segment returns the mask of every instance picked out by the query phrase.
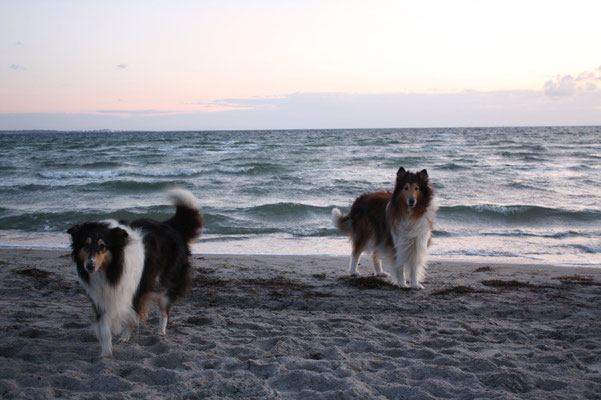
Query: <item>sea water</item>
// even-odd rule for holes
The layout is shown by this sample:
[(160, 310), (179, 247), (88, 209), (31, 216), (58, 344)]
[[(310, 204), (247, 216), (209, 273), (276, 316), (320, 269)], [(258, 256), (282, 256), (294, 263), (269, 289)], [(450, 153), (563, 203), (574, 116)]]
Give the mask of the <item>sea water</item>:
[(347, 239), (331, 225), (330, 212), (334, 206), (347, 213), (354, 199), (362, 193), (393, 189), (396, 172), (401, 165), (411, 171), (427, 170), (441, 206), (435, 226), (431, 256), (435, 259), (601, 266), (601, 127), (535, 127), (527, 128), (471, 128), (183, 132), (0, 132), (0, 246), (68, 248), (70, 238), (64, 233), (72, 224), (101, 219), (169, 218), (174, 211), (163, 191), (175, 185), (191, 190), (202, 203), (206, 224), (203, 237), (193, 245), (194, 253), (274, 254), (317, 254), (348, 255), (351, 249)]

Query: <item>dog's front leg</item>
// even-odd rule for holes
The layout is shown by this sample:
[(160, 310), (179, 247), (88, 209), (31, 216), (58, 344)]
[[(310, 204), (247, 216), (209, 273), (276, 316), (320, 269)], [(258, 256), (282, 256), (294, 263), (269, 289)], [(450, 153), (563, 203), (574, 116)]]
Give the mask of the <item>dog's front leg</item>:
[(112, 357), (112, 341), (111, 324), (110, 317), (109, 319), (105, 313), (98, 320), (96, 326), (96, 335), (101, 345), (101, 357)]
[(124, 327), (119, 340), (121, 343), (125, 343), (129, 341), (130, 336), (133, 331), (135, 323), (131, 322), (127, 323), (125, 327)]
[(414, 264), (410, 266), (410, 270), (411, 288), (413, 289), (417, 289), (419, 290), (424, 289), (424, 286), (419, 283), (418, 278), (418, 272), (420, 268), (420, 264)]
[(393, 268), (393, 273), (396, 273), (397, 281), (397, 285), (401, 288), (405, 289), (409, 287), (408, 286), (406, 281), (405, 266), (405, 255), (403, 249), (404, 243), (401, 241), (399, 241), (398, 233), (394, 235), (393, 234), (394, 250), (392, 262)]
[(406, 280), (405, 267), (403, 264), (402, 258), (398, 256), (393, 260), (394, 271), (396, 271), (398, 284), (399, 287), (405, 289), (409, 287), (407, 284)]
[(425, 259), (427, 252), (428, 235), (423, 235), (417, 238), (411, 248), (410, 256), (408, 262), (411, 284), (412, 289), (424, 289), (424, 286), (419, 282), (424, 279)]

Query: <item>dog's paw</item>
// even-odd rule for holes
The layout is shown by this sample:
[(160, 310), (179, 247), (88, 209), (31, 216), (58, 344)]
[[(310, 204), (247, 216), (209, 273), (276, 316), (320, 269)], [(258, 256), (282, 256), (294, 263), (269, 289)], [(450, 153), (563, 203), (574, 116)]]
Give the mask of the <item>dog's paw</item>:
[(424, 286), (419, 283), (412, 283), (411, 288), (411, 289), (418, 290), (423, 290), (424, 288)]
[(390, 276), (390, 274), (386, 272), (382, 272), (378, 273), (375, 273), (374, 276), (379, 277), (385, 278)]
[(119, 343), (126, 343), (129, 341), (131, 332), (124, 330), (120, 336), (118, 340)]
[(409, 285), (405, 282), (400, 282), (396, 285), (400, 288), (403, 289), (409, 289)]
[(352, 277), (357, 277), (361, 276), (357, 273), (355, 272), (353, 273), (349, 273), (349, 276)]

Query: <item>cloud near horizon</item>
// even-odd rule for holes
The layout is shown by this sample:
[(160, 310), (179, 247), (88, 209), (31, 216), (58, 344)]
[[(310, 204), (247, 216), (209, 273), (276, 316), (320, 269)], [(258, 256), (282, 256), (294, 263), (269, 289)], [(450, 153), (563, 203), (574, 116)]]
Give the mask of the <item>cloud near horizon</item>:
[(100, 110), (93, 113), (68, 114), (64, 113), (46, 114), (42, 113), (10, 114), (0, 114), (0, 130), (90, 130), (101, 129), (124, 130), (222, 130), (390, 128), (451, 127), (573, 125), (601, 125), (601, 90), (577, 90), (570, 96), (558, 96), (551, 98), (542, 91), (508, 91), (486, 92), (468, 91), (457, 93), (435, 94), (411, 94), (407, 93), (385, 94), (314, 93), (296, 93), (272, 97), (258, 97), (214, 100), (215, 105), (236, 107), (229, 110), (214, 112), (203, 111), (193, 112), (153, 110)]
[(112, 109), (108, 110), (98, 110), (94, 112), (100, 114), (123, 116), (127, 117), (130, 116), (141, 116), (146, 115), (151, 116), (171, 114), (177, 113), (181, 113), (181, 111), (165, 110), (159, 110), (151, 109), (143, 110), (121, 109)]
[(544, 85), (544, 91), (545, 95), (553, 97), (562, 96), (571, 96), (579, 92), (586, 91), (595, 91), (601, 89), (601, 65), (597, 69), (591, 72), (582, 72), (574, 77), (571, 75), (556, 75), (553, 80), (548, 80)]

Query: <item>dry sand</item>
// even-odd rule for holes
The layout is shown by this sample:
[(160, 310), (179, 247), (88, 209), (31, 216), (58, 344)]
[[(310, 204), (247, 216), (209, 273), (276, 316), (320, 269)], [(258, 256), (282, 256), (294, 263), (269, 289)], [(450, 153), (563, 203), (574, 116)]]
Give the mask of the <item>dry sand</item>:
[[(114, 341), (114, 359), (98, 359), (99, 345), (90, 327), (94, 313), (78, 282), (66, 251), (0, 249), (0, 324), (0, 398), (44, 398), (58, 397), (90, 399), (119, 398), (421, 398), (525, 398), (530, 399), (601, 398), (601, 269), (561, 268), (546, 266), (508, 266), (438, 263), (431, 264), (423, 292), (400, 290), (377, 278), (346, 278), (347, 258), (340, 257), (252, 256), (194, 256), (194, 288), (188, 299), (176, 305), (165, 338), (156, 335), (157, 313), (135, 331), (127, 345)], [(365, 257), (359, 272), (371, 272), (369, 257)]]

